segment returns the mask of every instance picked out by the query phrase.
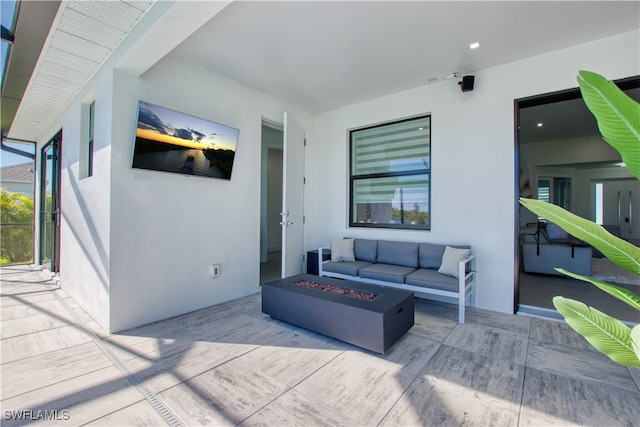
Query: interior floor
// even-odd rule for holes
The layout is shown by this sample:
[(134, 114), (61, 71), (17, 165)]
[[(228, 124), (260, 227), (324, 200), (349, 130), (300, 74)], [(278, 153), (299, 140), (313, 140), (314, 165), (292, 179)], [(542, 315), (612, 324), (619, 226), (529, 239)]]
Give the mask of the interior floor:
[(281, 277), (281, 255), (282, 255), (281, 251), (269, 251), (267, 255), (267, 261), (260, 264), (260, 283), (262, 283), (273, 280), (280, 279)]
[[(629, 305), (604, 292), (592, 284), (564, 276), (558, 276), (538, 274), (520, 273), (520, 279), (519, 304), (555, 310), (552, 301), (553, 296), (562, 296), (580, 301), (605, 313), (620, 320), (636, 323), (640, 322), (640, 313)], [(638, 294), (640, 291), (640, 285), (622, 284), (616, 284)]]

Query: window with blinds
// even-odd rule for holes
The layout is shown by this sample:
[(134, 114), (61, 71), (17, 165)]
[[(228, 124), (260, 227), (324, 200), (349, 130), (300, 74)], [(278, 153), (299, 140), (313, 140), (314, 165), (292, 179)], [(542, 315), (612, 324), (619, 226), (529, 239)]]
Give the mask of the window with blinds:
[(430, 115), (413, 118), (359, 129), (350, 130), (350, 226), (394, 228), (430, 229), (430, 178), (431, 172), (430, 139)]

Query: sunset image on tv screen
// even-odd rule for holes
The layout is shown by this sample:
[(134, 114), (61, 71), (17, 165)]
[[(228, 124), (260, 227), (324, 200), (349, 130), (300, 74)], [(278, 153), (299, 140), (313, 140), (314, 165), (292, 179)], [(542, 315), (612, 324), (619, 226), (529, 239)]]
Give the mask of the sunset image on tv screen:
[(137, 126), (133, 159), (133, 167), (137, 168), (225, 179), (230, 180), (240, 130), (234, 128), (179, 112), (143, 101), (139, 101)]

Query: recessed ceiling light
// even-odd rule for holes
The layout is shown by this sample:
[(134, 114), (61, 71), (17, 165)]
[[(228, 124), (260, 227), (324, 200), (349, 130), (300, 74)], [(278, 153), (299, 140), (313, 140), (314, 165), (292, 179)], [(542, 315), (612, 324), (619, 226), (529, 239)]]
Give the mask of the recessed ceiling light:
[(538, 122), (540, 123), (537, 123), (537, 127), (543, 127), (543, 123), (542, 122)]
[(479, 42), (474, 42), (469, 45), (470, 49), (476, 49), (480, 47), (480, 46)]

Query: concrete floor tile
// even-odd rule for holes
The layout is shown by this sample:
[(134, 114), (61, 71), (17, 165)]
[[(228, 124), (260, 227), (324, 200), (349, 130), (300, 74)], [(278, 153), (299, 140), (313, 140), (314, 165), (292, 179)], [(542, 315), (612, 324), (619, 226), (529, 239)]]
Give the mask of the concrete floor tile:
[[(44, 287), (40, 286), (38, 288), (28, 292), (25, 290), (18, 291), (11, 293), (3, 294), (0, 298), (0, 307), (5, 308), (9, 307), (34, 304), (38, 304), (57, 301), (51, 290), (41, 289)], [(2, 290), (4, 293), (4, 286)]]
[(516, 364), (524, 365), (526, 359), (528, 335), (508, 332), (503, 329), (494, 328), (471, 323), (457, 325), (444, 342), (445, 345), (473, 352), (487, 356), (492, 355), (499, 355), (500, 358), (513, 361)]
[(294, 386), (325, 365), (339, 355), (341, 351), (332, 346), (301, 333), (293, 331), (283, 335), (277, 340), (272, 341), (269, 345), (261, 346), (243, 355), (240, 359), (271, 375), (290, 386)]
[(4, 323), (4, 321), (13, 320), (37, 315), (45, 313), (51, 313), (52, 316), (68, 316), (68, 314), (56, 299), (50, 300), (36, 304), (26, 304), (12, 305), (0, 308), (0, 317)]
[(63, 381), (70, 378), (81, 376), (113, 365), (110, 361), (92, 341), (81, 345), (64, 348), (35, 356), (18, 360), (0, 365), (2, 376), (2, 400)]
[(204, 373), (159, 394), (160, 398), (172, 409), (179, 418), (189, 425), (237, 425), (261, 409), (287, 391), (288, 387), (284, 384), (254, 368), (250, 365), (239, 360), (235, 359), (227, 363)]
[(239, 425), (240, 427), (259, 426), (319, 426), (335, 427), (344, 426), (348, 427), (360, 425), (358, 421), (343, 414), (337, 413), (324, 405), (321, 401), (315, 400), (295, 390), (290, 390), (250, 417), (244, 422)]
[(502, 402), (520, 402), (524, 378), (525, 367), (508, 358), (501, 355), (485, 355), (475, 352), (452, 347), (446, 345), (442, 345), (428, 363), (425, 368), (420, 374), (420, 378), (437, 378), (466, 388), (471, 392), (481, 393), (486, 396), (491, 396), (496, 400)]
[(527, 367), (583, 381), (623, 390), (640, 396), (638, 388), (626, 367), (619, 365), (600, 352), (585, 350), (577, 350), (572, 347), (563, 345), (537, 341), (532, 339), (529, 345), (530, 349), (527, 359)]
[(296, 386), (297, 390), (323, 403), (336, 412), (346, 414), (364, 424), (369, 425), (378, 423), (408, 387), (436, 350), (439, 345), (420, 337), (404, 335), (385, 356), (361, 351), (345, 351), (308, 378)]
[(154, 393), (159, 393), (178, 384), (189, 380), (226, 362), (239, 357), (257, 348), (255, 345), (218, 343), (196, 341), (186, 343), (180, 347), (174, 347), (168, 346), (159, 352), (147, 354), (143, 357), (134, 358), (124, 362), (128, 369), (142, 379)]
[(531, 318), (526, 316), (515, 316), (511, 314), (495, 312), (486, 310), (478, 309), (474, 307), (467, 307), (466, 318), (466, 323), (480, 325), (503, 330), (516, 334), (528, 335), (531, 327)]
[(86, 424), (88, 426), (120, 427), (125, 426), (149, 427), (156, 426), (167, 426), (168, 424), (160, 414), (145, 400), (124, 408)]
[(526, 426), (536, 426), (543, 422), (558, 424), (570, 424), (600, 426), (608, 426), (637, 425), (640, 418), (640, 395), (628, 393), (620, 390), (609, 388), (604, 388), (594, 384), (531, 368), (527, 368), (522, 404), (521, 425)]
[[(60, 418), (64, 417), (63, 411), (67, 413), (67, 420), (62, 420), (54, 424), (67, 425), (82, 425), (129, 406), (145, 398), (135, 389), (118, 369), (112, 366), (57, 382), (2, 401), (3, 409), (15, 411), (21, 410), (42, 411), (57, 411)], [(3, 426), (24, 424), (18, 420), (5, 420)], [(51, 424), (44, 420), (40, 420), (44, 425)]]
[(408, 332), (408, 333), (421, 336), (434, 342), (443, 343), (457, 325), (457, 320), (453, 320), (430, 315), (427, 313), (420, 311), (416, 311), (414, 315), (414, 325)]
[(519, 404), (511, 402), (504, 402), (490, 395), (473, 391), (459, 384), (433, 376), (428, 376), (417, 379), (392, 408), (381, 422), (381, 426), (513, 426), (518, 426)]
[(92, 340), (78, 325), (72, 325), (51, 329), (14, 337), (2, 339), (1, 358), (2, 364), (37, 355), (86, 343)]
[(576, 332), (567, 324), (563, 321), (553, 322), (537, 318), (531, 318), (531, 329), (530, 338), (538, 342), (542, 342), (555, 344), (559, 344), (577, 349), (593, 351), (594, 349), (588, 341)]
[(68, 326), (75, 324), (74, 319), (67, 313), (63, 311), (57, 313), (40, 313), (25, 317), (7, 320), (3, 318), (0, 324), (2, 339), (14, 337)]

